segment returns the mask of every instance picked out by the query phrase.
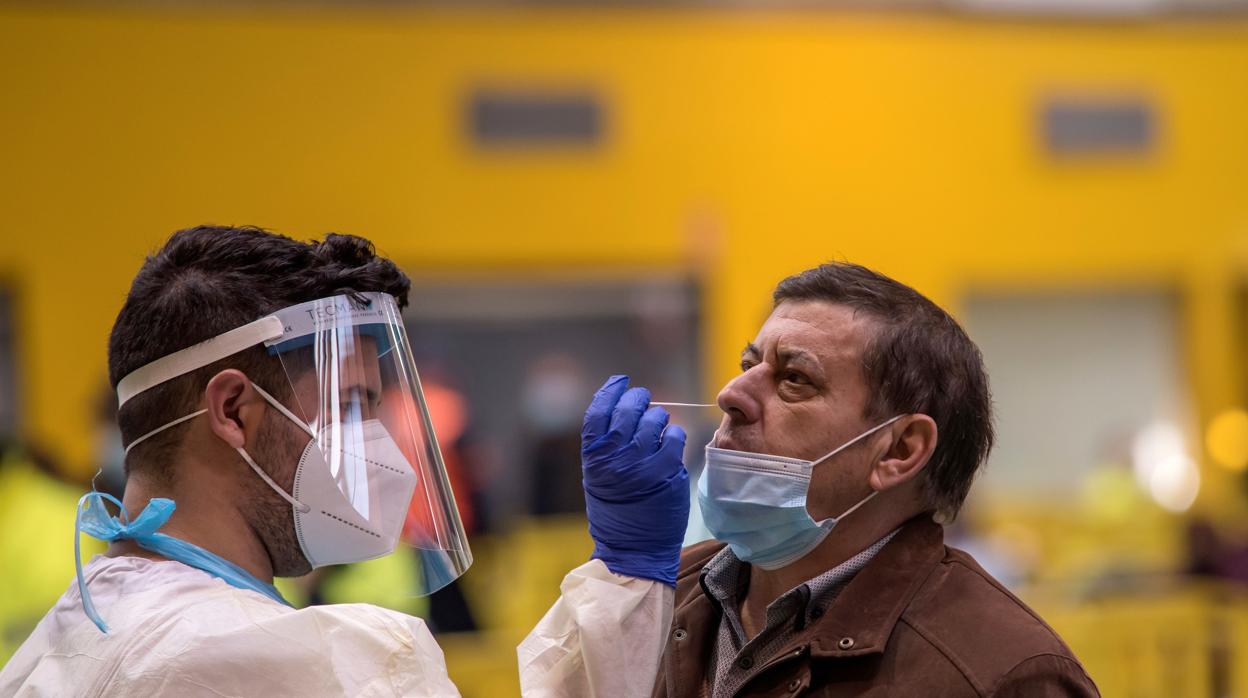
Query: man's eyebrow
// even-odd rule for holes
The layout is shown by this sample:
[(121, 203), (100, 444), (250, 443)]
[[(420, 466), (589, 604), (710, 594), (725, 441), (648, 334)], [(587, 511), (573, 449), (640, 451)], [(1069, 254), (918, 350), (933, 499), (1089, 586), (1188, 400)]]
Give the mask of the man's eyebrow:
[(780, 350), (777, 355), (784, 363), (791, 364), (799, 364), (805, 367), (809, 370), (822, 372), (822, 364), (814, 354), (798, 348)]
[(757, 346), (751, 342), (747, 344), (741, 353), (741, 358), (752, 358), (761, 356), (761, 352)]

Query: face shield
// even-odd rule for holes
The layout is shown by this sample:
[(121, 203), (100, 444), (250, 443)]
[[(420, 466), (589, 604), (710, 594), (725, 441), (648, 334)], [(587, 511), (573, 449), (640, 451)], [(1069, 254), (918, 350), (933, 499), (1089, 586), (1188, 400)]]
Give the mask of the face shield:
[(306, 559), (315, 567), (371, 559), (393, 552), (397, 545), (409, 545), (420, 565), (415, 595), (430, 594), (459, 577), (471, 564), (472, 558), (395, 299), (385, 293), (365, 293), (330, 297), (296, 305), (142, 367), (117, 385), (121, 403), (145, 389), (260, 343), (282, 365), (293, 397), (283, 404), (253, 383), (262, 396), (307, 436), (290, 493), (284, 492), (241, 450), (253, 469), (293, 505), (296, 534)]

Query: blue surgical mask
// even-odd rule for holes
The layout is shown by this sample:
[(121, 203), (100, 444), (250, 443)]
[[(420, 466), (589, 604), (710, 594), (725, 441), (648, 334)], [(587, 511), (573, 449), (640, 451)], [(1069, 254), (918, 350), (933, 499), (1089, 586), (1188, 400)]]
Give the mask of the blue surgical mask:
[[(129, 520), (122, 504), (111, 495), (94, 491), (84, 495), (79, 501), (75, 524), (75, 556), (78, 584), (84, 612), (102, 632), (108, 633), (107, 627), (91, 600), (83, 574), (79, 544), (80, 533), (84, 532), (103, 541), (132, 540), (142, 548), (203, 571), (237, 588), (255, 591), (285, 605), (290, 605), (272, 585), (261, 581), (241, 567), (194, 544), (157, 532), (169, 519), (175, 508), (173, 500), (154, 497), (134, 520)], [(104, 505), (104, 500), (110, 501), (120, 509), (120, 517), (110, 516)]]
[(807, 511), (807, 496), (814, 467), (899, 419), (901, 414), (866, 431), (818, 459), (812, 461), (717, 448), (708, 445), (705, 450), (705, 466), (699, 482), (698, 499), (705, 525), (715, 538), (727, 544), (739, 559), (767, 570), (784, 567), (803, 557), (819, 545), (838, 522), (863, 505), (879, 492), (874, 492), (838, 516), (815, 522)]

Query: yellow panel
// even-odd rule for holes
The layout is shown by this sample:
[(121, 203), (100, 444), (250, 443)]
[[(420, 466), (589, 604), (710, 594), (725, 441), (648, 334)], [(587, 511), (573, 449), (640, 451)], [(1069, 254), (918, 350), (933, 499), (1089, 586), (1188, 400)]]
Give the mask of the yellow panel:
[[(1243, 399), (1229, 294), (1248, 261), (1243, 175), (1248, 147), (1248, 22), (1242, 19), (1040, 22), (932, 15), (591, 9), (446, 11), (379, 6), (363, 9), (133, 8), (120, 9), (7, 7), (0, 10), (1, 153), (0, 276), (18, 284), (27, 425), (82, 470), (89, 459), (90, 400), (103, 381), (105, 337), (141, 256), (174, 229), (201, 222), (261, 224), (300, 236), (340, 229), (367, 235), (405, 265), (449, 273), (597, 273), (654, 267), (695, 271), (706, 283), (708, 384), (724, 381), (768, 306), (768, 292), (779, 277), (829, 258), (846, 258), (876, 266), (952, 307), (969, 287), (1177, 286), (1190, 301), (1184, 341), (1202, 420)], [(485, 154), (471, 147), (461, 122), (464, 95), (477, 84), (590, 85), (609, 106), (606, 143), (591, 152)], [(1078, 163), (1054, 160), (1040, 147), (1035, 114), (1045, 94), (1101, 90), (1142, 95), (1161, 115), (1158, 148), (1145, 157)], [(1224, 471), (1206, 471), (1207, 492), (1234, 492)]]

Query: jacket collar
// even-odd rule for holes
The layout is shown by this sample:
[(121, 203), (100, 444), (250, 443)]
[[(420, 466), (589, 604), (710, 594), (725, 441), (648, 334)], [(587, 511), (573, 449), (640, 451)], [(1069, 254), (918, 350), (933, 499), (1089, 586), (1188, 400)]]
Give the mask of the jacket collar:
[[(893, 539), (846, 585), (821, 621), (811, 624), (801, 638), (811, 643), (812, 653), (822, 656), (853, 656), (881, 652), (898, 619), (920, 587), (945, 555), (942, 527), (925, 514), (906, 521)], [(723, 548), (723, 544), (711, 543), (698, 545), (691, 555), (686, 557), (679, 579), (674, 619), (677, 627), (685, 628), (691, 635), (715, 635), (716, 628), (703, 625), (718, 623), (718, 607), (702, 586), (700, 576), (706, 564)]]
[[(820, 621), (812, 623), (787, 646), (776, 653), (777, 657), (799, 654), (808, 647), (813, 657), (849, 657), (882, 653), (897, 621), (924, 582), (944, 557), (943, 528), (925, 514), (909, 520), (889, 543), (845, 587)], [(672, 630), (667, 646), (664, 676), (658, 680), (666, 683), (666, 696), (697, 695), (704, 680), (713, 644), (717, 639), (721, 611), (701, 583), (701, 570), (725, 545), (707, 541), (686, 551), (678, 579)]]
[(927, 513), (907, 521), (891, 542), (844, 588), (821, 622), (811, 624), (808, 636), (812, 656), (843, 657), (882, 653), (899, 618), (920, 588), (945, 555), (942, 526), (934, 522)]

